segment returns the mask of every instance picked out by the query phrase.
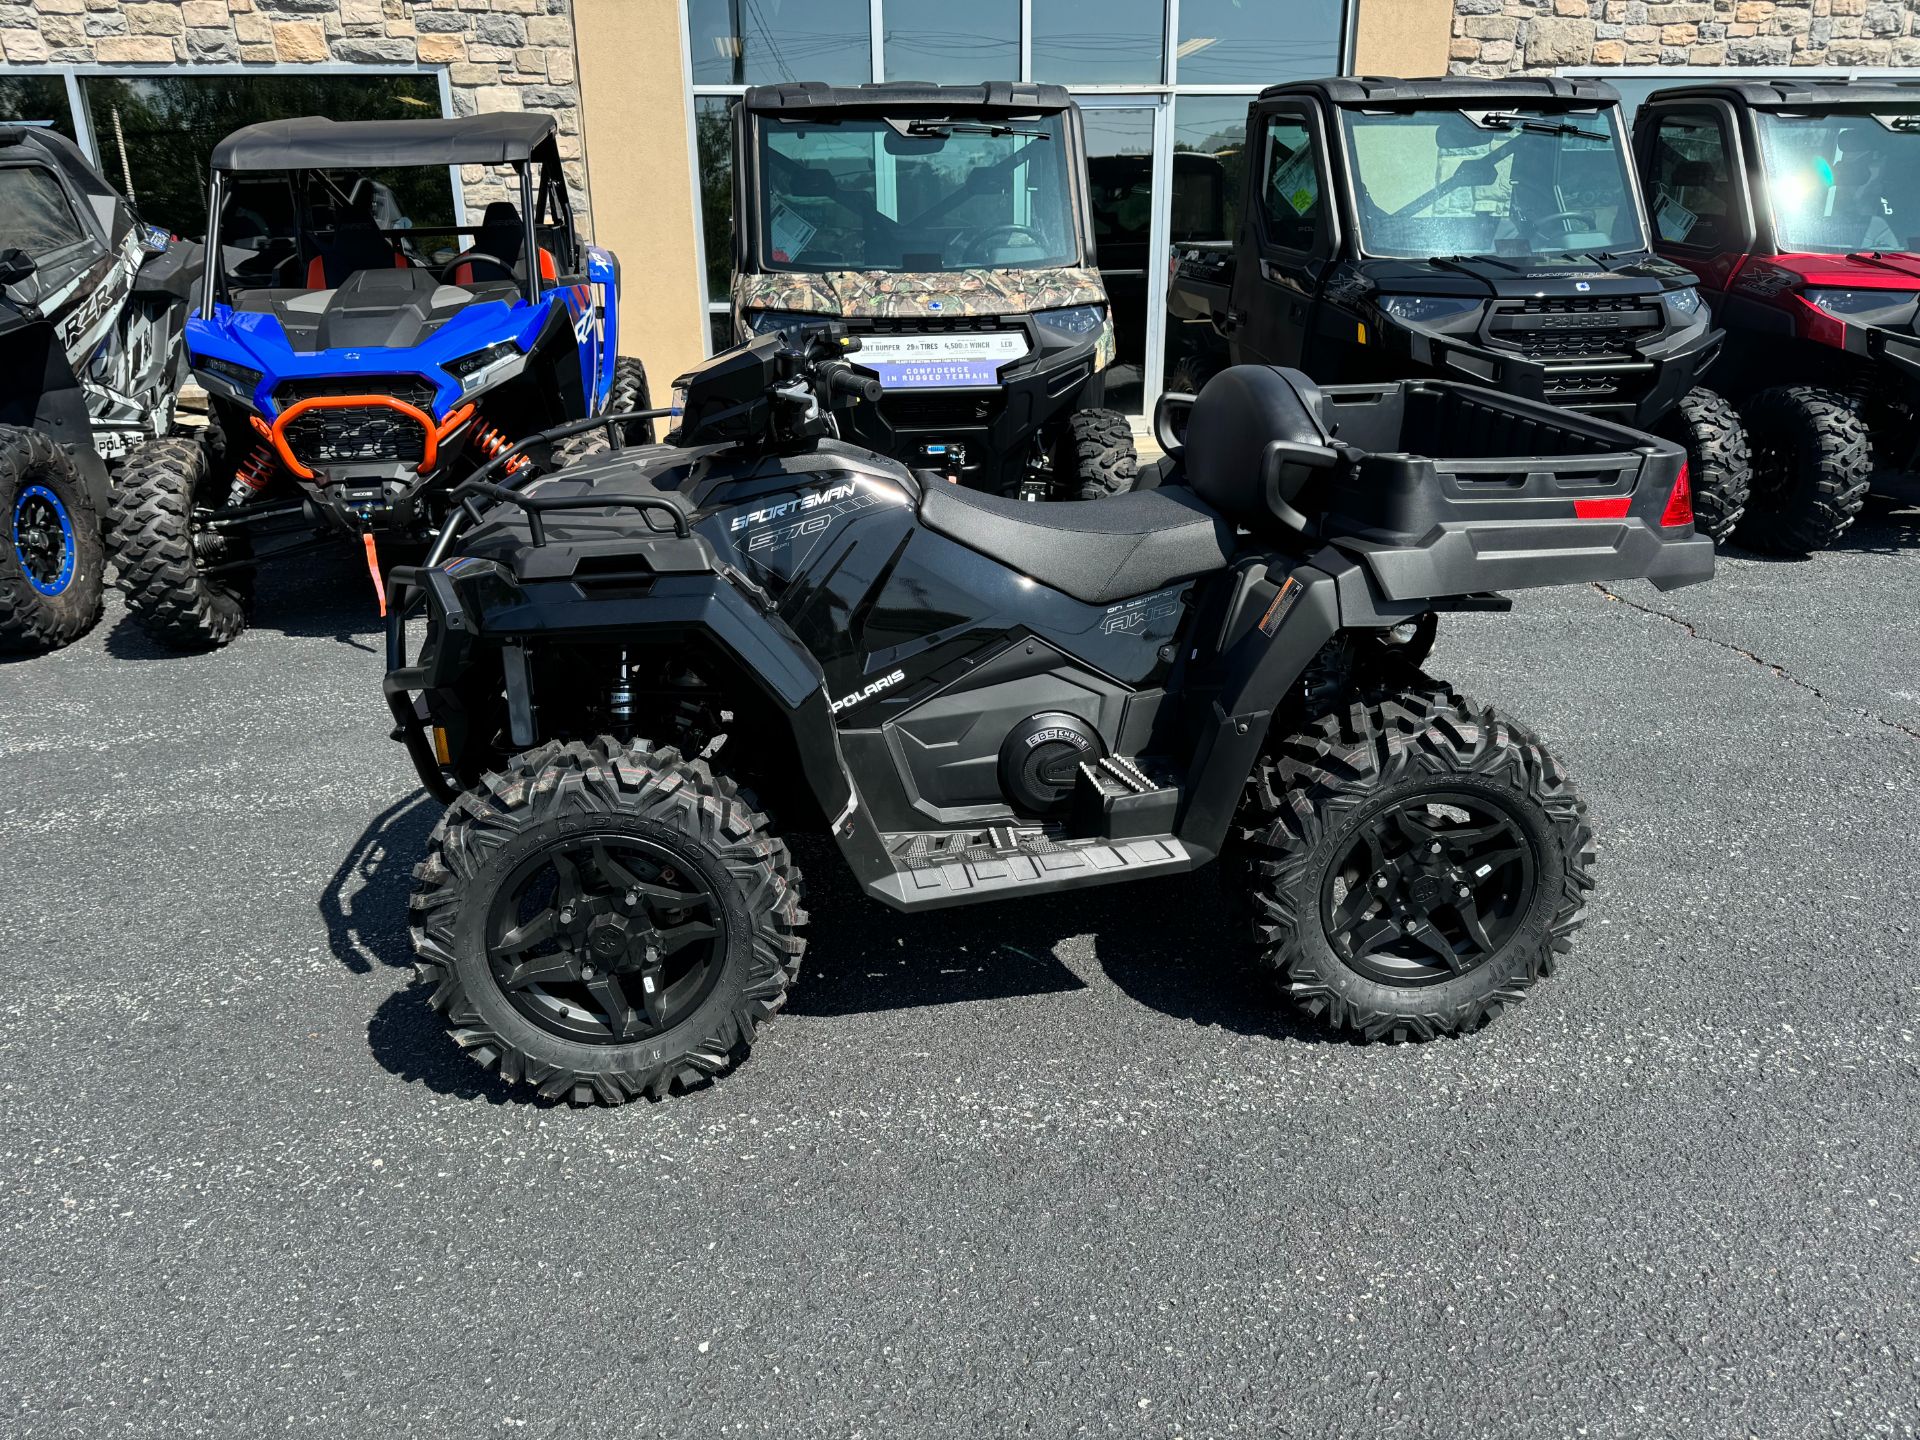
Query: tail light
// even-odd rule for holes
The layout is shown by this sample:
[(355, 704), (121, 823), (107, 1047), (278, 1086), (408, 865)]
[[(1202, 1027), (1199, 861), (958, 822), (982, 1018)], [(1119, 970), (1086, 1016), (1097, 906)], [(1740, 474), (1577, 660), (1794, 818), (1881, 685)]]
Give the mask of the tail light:
[(1668, 528), (1692, 525), (1694, 520), (1689, 472), (1687, 462), (1683, 461), (1661, 518), (1661, 525)]

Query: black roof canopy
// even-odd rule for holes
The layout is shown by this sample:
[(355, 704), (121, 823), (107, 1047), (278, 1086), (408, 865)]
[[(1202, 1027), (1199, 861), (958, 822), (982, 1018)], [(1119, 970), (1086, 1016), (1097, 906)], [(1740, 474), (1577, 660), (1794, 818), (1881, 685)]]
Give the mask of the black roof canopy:
[(212, 151), (211, 168), (224, 172), (423, 165), (502, 164), (532, 160), (557, 161), (556, 126), (551, 115), (524, 113), (497, 113), (464, 118), (338, 121), (323, 117), (305, 117), (265, 122), (240, 128), (219, 142)]
[(1375, 76), (1336, 76), (1278, 84), (1261, 92), (1260, 101), (1313, 96), (1334, 104), (1391, 108), (1463, 108), (1483, 102), (1498, 104), (1564, 105), (1577, 107), (1608, 106), (1620, 103), (1615, 88), (1593, 77), (1500, 77), (1450, 76), (1407, 79)]
[(1646, 98), (1648, 102), (1682, 99), (1719, 99), (1763, 110), (1905, 108), (1920, 105), (1920, 83), (1878, 78), (1853, 80), (1784, 78), (1779, 80), (1717, 79), (1703, 77), (1655, 91)]
[(748, 111), (787, 114), (801, 119), (811, 112), (823, 115), (838, 113), (882, 115), (916, 112), (937, 115), (1000, 112), (1014, 114), (1065, 112), (1073, 102), (1062, 86), (1000, 81), (969, 85), (938, 85), (926, 82), (900, 81), (836, 87), (818, 82), (796, 82), (752, 87), (745, 92), (744, 105)]

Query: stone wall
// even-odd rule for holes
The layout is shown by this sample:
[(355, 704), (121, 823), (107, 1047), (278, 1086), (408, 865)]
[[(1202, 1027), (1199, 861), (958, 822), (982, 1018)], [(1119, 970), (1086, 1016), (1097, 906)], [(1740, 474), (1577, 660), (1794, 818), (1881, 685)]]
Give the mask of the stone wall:
[[(128, 74), (183, 63), (237, 67), (339, 63), (445, 67), (456, 115), (528, 109), (553, 113), (580, 217), (588, 213), (570, 0), (0, 0), (0, 50), (15, 67), (93, 63), (124, 68)], [(463, 198), (471, 213), (504, 192), (483, 168), (466, 171)]]
[(1567, 67), (1683, 65), (1745, 67), (1827, 66), (1831, 67), (1920, 65), (1920, 4), (1913, 0), (1697, 0), (1693, 3), (1662, 3), (1658, 0), (1455, 0), (1449, 66), (1454, 73), (1485, 75), (1552, 71)]

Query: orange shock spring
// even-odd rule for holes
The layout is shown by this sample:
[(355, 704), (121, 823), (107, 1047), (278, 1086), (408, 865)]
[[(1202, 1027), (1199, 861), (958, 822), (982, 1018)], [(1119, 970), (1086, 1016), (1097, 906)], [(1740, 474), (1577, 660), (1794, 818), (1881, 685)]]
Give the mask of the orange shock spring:
[[(484, 419), (476, 419), (471, 438), (472, 442), (487, 459), (492, 459), (509, 448), (512, 443), (505, 434)], [(526, 454), (518, 454), (508, 460), (504, 468), (510, 476), (530, 462)]]
[(277, 465), (272, 447), (262, 442), (237, 467), (229, 497), (229, 506), (244, 503), (265, 490), (276, 475)]

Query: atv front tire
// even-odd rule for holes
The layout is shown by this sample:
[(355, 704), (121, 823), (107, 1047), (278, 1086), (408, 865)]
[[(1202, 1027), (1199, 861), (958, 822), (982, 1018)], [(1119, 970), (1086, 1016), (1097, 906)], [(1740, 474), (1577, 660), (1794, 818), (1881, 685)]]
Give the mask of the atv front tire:
[(1245, 885), (1256, 963), (1295, 1001), (1333, 1028), (1367, 1040), (1417, 1040), (1472, 1031), (1517, 1000), (1552, 967), (1580, 923), (1595, 850), (1584, 806), (1560, 767), (1528, 731), (1447, 691), (1413, 690), (1321, 719), (1275, 746), (1250, 782), (1229, 882)]
[(22, 653), (48, 651), (72, 643), (90, 630), (101, 615), (106, 558), (100, 521), (84, 481), (69, 454), (37, 430), (0, 425), (0, 518), (7, 526), (0, 534), (0, 651)]
[(1809, 386), (1785, 386), (1762, 391), (1744, 409), (1753, 460), (1752, 496), (1735, 538), (1754, 549), (1775, 554), (1806, 554), (1832, 545), (1852, 523), (1864, 506), (1872, 470), (1872, 448), (1869, 427), (1845, 395)]
[(759, 1025), (781, 1008), (804, 951), (798, 874), (785, 847), (732, 781), (673, 749), (603, 740), (593, 745), (551, 743), (524, 754), (456, 799), (433, 833), (427, 858), (415, 869), (410, 931), (433, 1007), (451, 1021), (455, 1041), (484, 1064), (550, 1098), (611, 1105), (702, 1085), (744, 1060)]
[(1663, 423), (1658, 433), (1686, 447), (1696, 532), (1710, 537), (1717, 543), (1730, 536), (1747, 507), (1751, 482), (1751, 467), (1746, 430), (1737, 411), (1725, 398), (1704, 387), (1697, 387), (1684, 394), (1674, 412)]
[[(648, 379), (642, 362), (637, 358), (621, 356), (615, 360), (607, 409), (609, 414), (652, 409)], [(622, 440), (629, 445), (653, 444), (655, 432), (653, 420), (647, 419), (629, 422), (622, 428)]]
[(120, 474), (113, 521), (114, 557), (130, 613), (148, 635), (169, 648), (195, 652), (229, 644), (246, 628), (251, 600), (250, 571), (207, 576), (202, 567), (244, 561), (251, 556), (251, 544), (240, 534), (212, 536), (198, 530), (193, 519), (195, 507), (219, 507), (227, 497), (219, 490), (228, 482), (215, 471), (206, 441), (179, 435), (147, 443), (129, 457)]
[(1130, 422), (1124, 414), (1110, 409), (1090, 409), (1071, 413), (1055, 447), (1053, 471), (1055, 476), (1054, 493), (1057, 498), (1089, 500), (1130, 491), (1137, 481), (1139, 461)]

